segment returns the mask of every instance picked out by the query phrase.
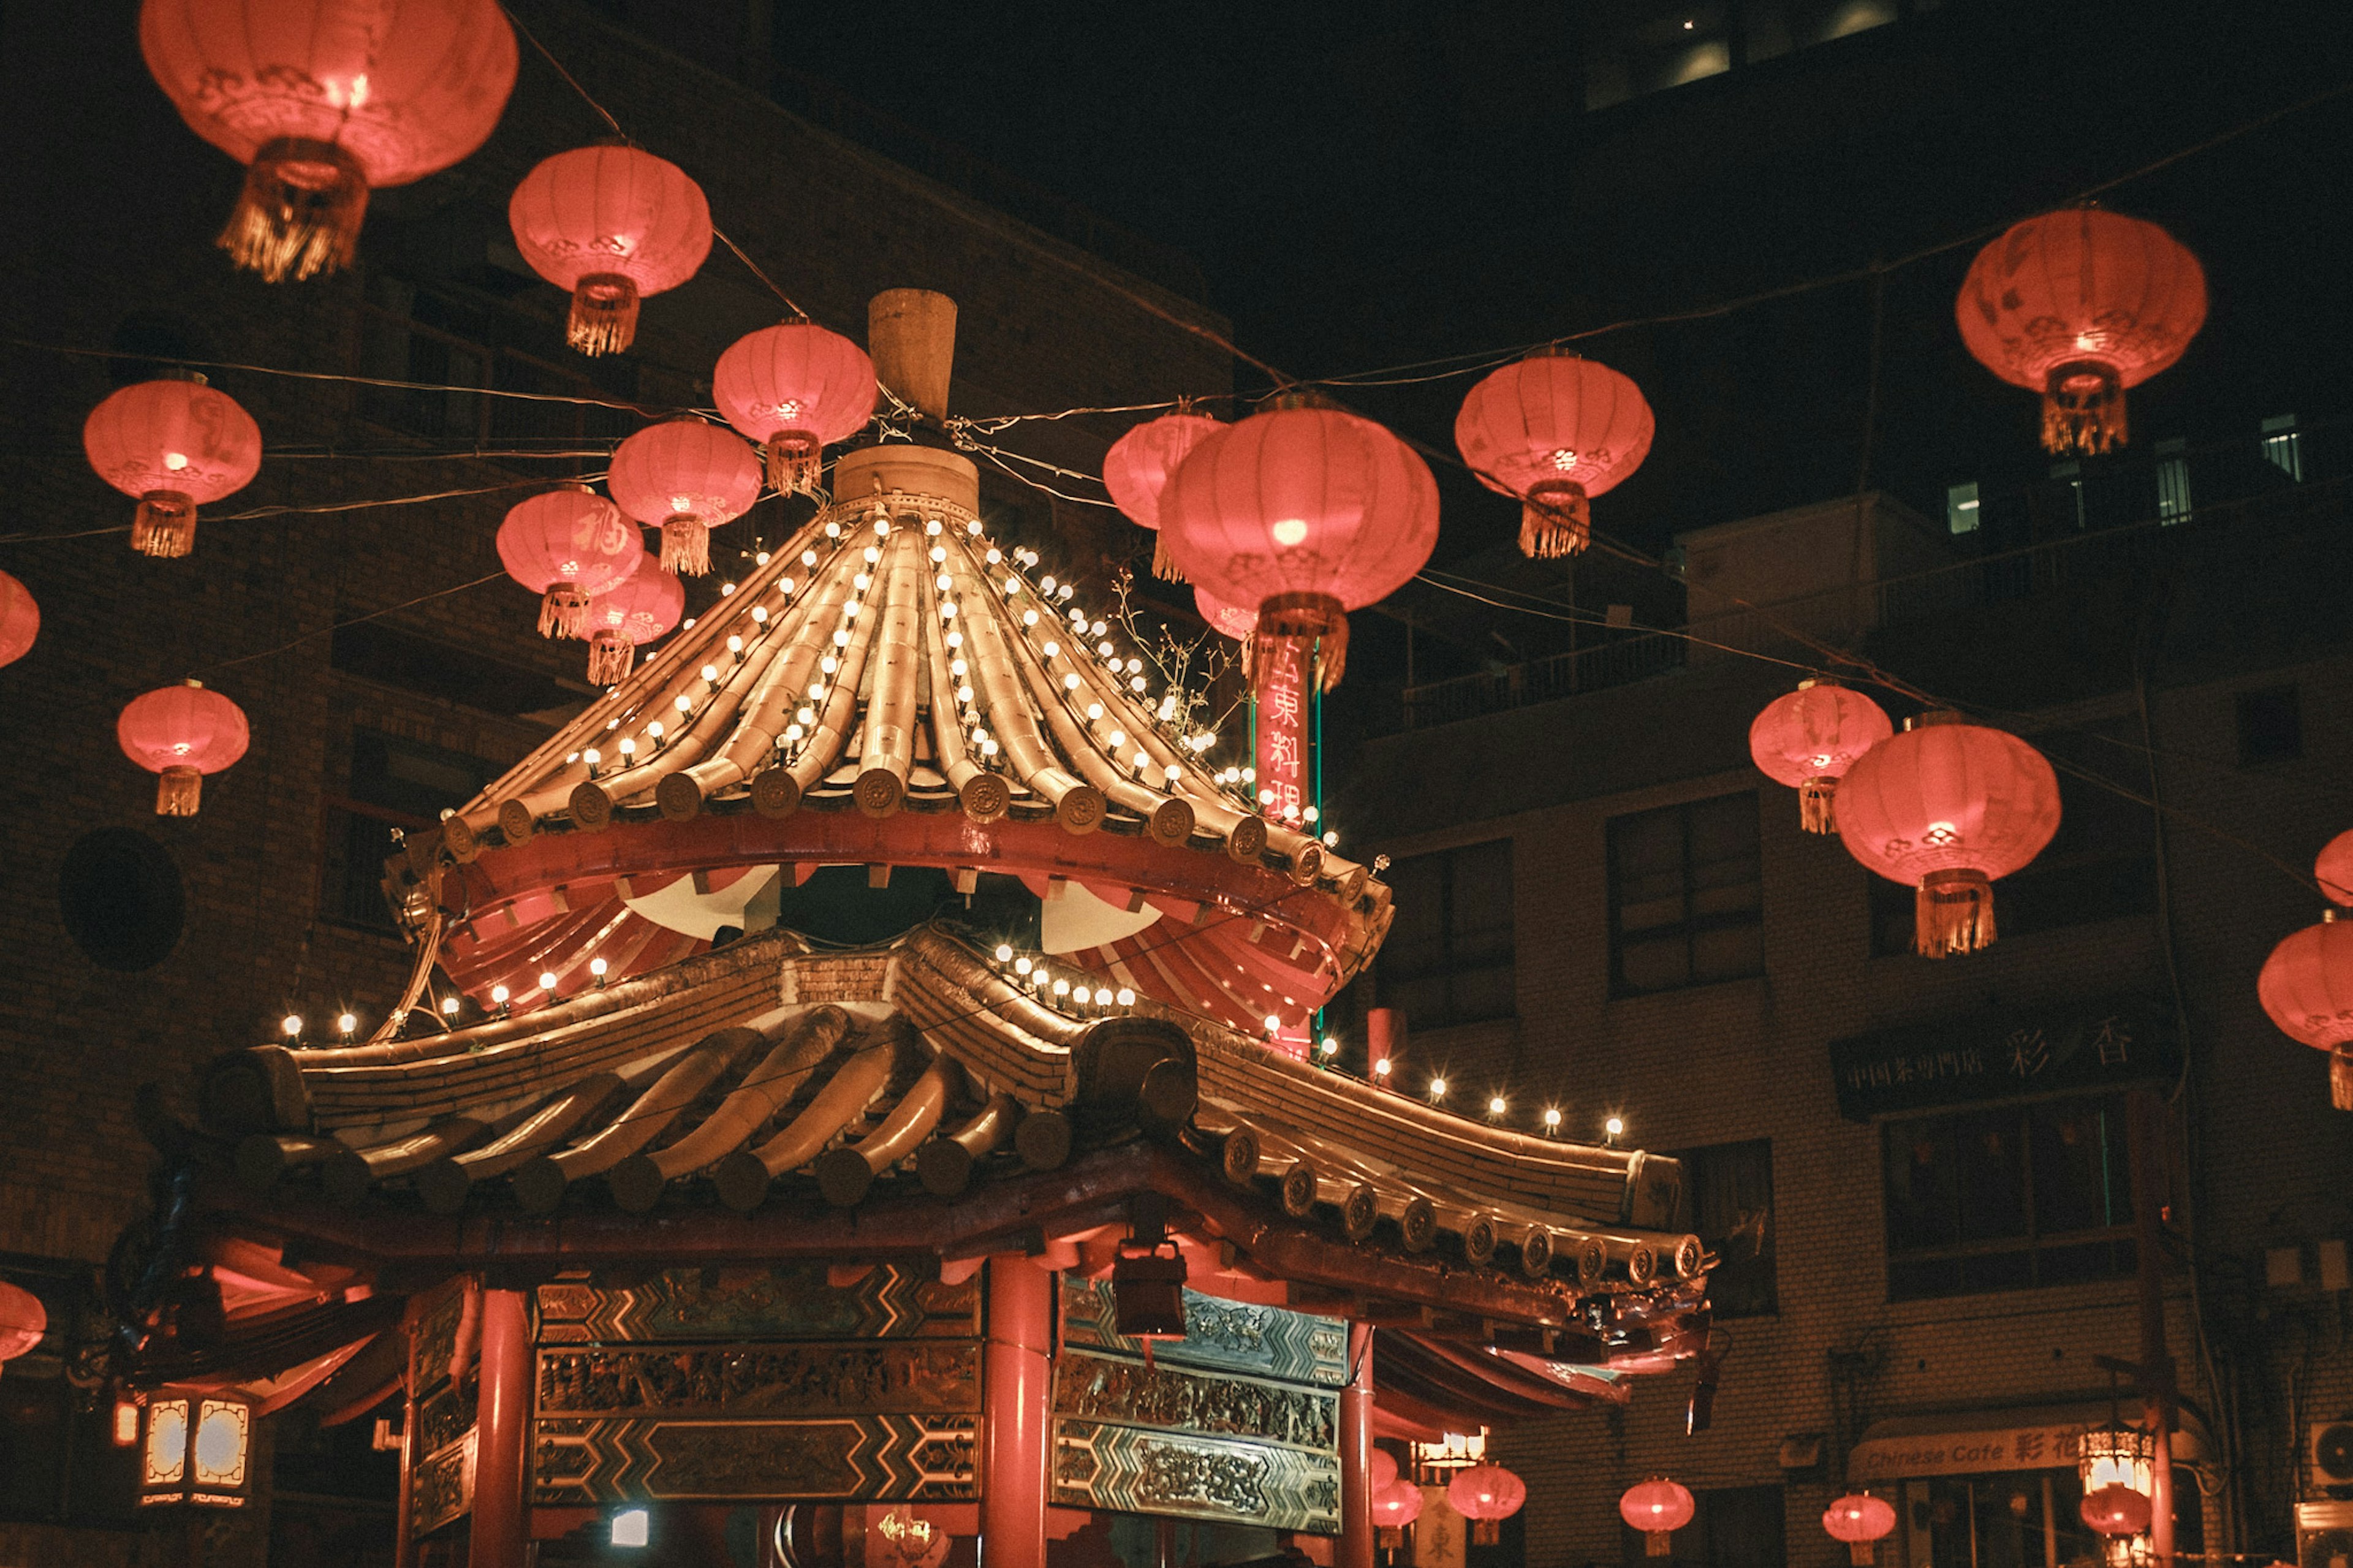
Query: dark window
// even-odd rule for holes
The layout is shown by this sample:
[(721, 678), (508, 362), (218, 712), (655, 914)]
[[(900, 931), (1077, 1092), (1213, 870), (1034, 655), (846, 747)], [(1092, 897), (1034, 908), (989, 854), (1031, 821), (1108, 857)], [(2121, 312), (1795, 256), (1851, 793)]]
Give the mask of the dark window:
[(1630, 1568), (1671, 1563), (1694, 1568), (1783, 1568), (1787, 1561), (1784, 1520), (1784, 1491), (1779, 1484), (1728, 1488), (1694, 1489), (1694, 1513), (1691, 1523), (1672, 1535), (1672, 1558), (1646, 1557), (1644, 1535), (1621, 1522), (1621, 1559)]
[(589, 701), (593, 689), (481, 656), (467, 648), (392, 627), (379, 621), (336, 627), (331, 637), (331, 668), (367, 679), (488, 711), (518, 717), (554, 726), (573, 716)]
[(107, 826), (85, 834), (69, 847), (60, 869), (58, 893), (61, 918), (69, 936), (87, 956), (103, 968), (126, 973), (143, 971), (162, 963), (174, 951), (185, 925), (185, 900), (183, 881), (175, 862), (163, 844), (134, 829)]
[(1608, 825), (1613, 994), (1637, 994), (1763, 973), (1757, 795), (1746, 792), (1611, 818)]
[(1504, 839), (1398, 860), (1387, 874), (1397, 913), (1377, 963), (1380, 1005), (1402, 1008), (1411, 1025), (1424, 1028), (1515, 1016), (1511, 840)]
[(1709, 1279), (1708, 1298), (1718, 1318), (1768, 1315), (1778, 1312), (1770, 1140), (1754, 1140), (1677, 1152), (1684, 1173), (1677, 1226), (1696, 1234), (1720, 1261)]
[(2109, 1096), (1997, 1107), (1885, 1124), (1883, 1130), (1890, 1299), (1900, 1300), (2054, 1285), (2130, 1275), (2135, 1266), (2127, 1153), (2122, 1097)]
[(381, 889), (385, 862), (395, 851), (394, 831), (428, 828), (438, 821), (441, 810), (457, 808), (474, 797), (501, 770), (481, 759), (364, 729), (354, 731), (347, 794), (329, 795), (325, 897), (330, 919), (390, 931), (395, 922)]
[(0, 1279), (28, 1290), (41, 1301), (47, 1317), (47, 1331), (34, 1349), (9, 1362), (0, 1379), (0, 1518), (87, 1525), (128, 1525), (136, 1512), (135, 1451), (111, 1443), (111, 1404), (101, 1386), (78, 1387), (69, 1373), (106, 1332), (90, 1266), (59, 1260), (0, 1255)]
[(360, 372), (366, 376), (422, 385), (360, 387), (359, 413), (375, 423), (431, 437), (521, 446), (618, 438), (642, 421), (627, 410), (584, 404), (483, 395), (474, 388), (621, 400), (636, 395), (636, 364), (625, 355), (567, 360), (561, 327), (476, 290), (417, 285), (380, 270), (369, 278), (359, 341)]
[(2303, 754), (2298, 687), (2291, 684), (2242, 691), (2236, 694), (2236, 724), (2239, 759), (2242, 766), (2258, 766), (2298, 760)]

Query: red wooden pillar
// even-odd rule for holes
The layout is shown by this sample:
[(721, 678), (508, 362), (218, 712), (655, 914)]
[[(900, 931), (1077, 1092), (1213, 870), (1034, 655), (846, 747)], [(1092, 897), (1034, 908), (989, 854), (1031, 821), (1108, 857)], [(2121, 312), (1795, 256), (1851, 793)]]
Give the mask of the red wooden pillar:
[(1348, 1338), (1349, 1380), (1340, 1394), (1339, 1427), (1342, 1528), (1335, 1568), (1374, 1568), (1376, 1542), (1369, 1479), (1374, 1396), (1373, 1326), (1366, 1323), (1350, 1323)]
[(470, 1568), (523, 1568), (528, 1531), (524, 1496), (525, 1455), (533, 1387), (533, 1357), (525, 1296), (519, 1290), (485, 1289), (481, 1310), (476, 1471), (470, 1525)]
[(980, 1568), (1044, 1568), (1046, 1561), (1047, 1435), (1050, 1379), (1052, 1275), (1020, 1257), (992, 1258), (987, 1268), (987, 1315), (981, 1441)]

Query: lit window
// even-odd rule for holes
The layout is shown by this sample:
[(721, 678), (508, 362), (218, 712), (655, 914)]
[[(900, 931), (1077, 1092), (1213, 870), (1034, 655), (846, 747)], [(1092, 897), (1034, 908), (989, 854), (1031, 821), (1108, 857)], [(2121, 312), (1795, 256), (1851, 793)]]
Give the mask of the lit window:
[(2299, 482), (2303, 479), (2300, 443), (2295, 418), (2292, 413), (2264, 418), (2263, 422), (2261, 448), (2263, 458), (2294, 480)]
[(1948, 486), (1947, 495), (1948, 530), (1951, 534), (1957, 535), (1977, 531), (1981, 522), (1978, 484), (1975, 481)]
[(2156, 445), (2158, 519), (2160, 523), (2169, 525), (2186, 521), (2190, 516), (2191, 507), (2189, 468), (2184, 439), (2177, 437), (2158, 441)]

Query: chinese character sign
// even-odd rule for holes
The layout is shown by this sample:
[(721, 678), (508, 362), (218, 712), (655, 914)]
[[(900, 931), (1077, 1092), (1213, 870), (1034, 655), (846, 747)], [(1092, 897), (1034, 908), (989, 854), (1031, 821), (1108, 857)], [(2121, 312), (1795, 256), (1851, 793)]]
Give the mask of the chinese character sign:
[(1309, 802), (1308, 743), (1303, 721), (1307, 690), (1300, 649), (1289, 640), (1277, 640), (1261, 652), (1272, 667), (1264, 672), (1257, 716), (1257, 789), (1262, 812), (1269, 819), (1298, 828), (1304, 823), (1304, 807)]

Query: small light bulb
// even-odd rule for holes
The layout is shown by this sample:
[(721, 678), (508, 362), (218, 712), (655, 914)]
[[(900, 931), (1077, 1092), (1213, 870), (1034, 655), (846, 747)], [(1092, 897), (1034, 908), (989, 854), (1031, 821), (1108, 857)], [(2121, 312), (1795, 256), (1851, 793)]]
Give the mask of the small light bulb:
[(1101, 619), (1097, 619), (1092, 623), (1089, 634), (1099, 637), (1104, 635), (1107, 623)]
[(1075, 591), (1074, 585), (1065, 583), (1058, 590), (1059, 596), (1066, 601), (1071, 598)]
[(282, 1034), (290, 1038), (299, 1037), (303, 1028), (303, 1021), (299, 1015), (289, 1014), (281, 1021), (280, 1026)]
[[(969, 535), (977, 537), (982, 531), (983, 524), (978, 519), (973, 519), (966, 523), (966, 531)], [(990, 555), (994, 558), (995, 553), (993, 550)]]
[(663, 724), (659, 721), (649, 721), (646, 730), (647, 737), (657, 743), (660, 742), (665, 732)]
[(726, 641), (726, 647), (729, 652), (739, 656), (743, 653), (744, 646), (743, 637), (731, 634)]
[(1075, 673), (1066, 674), (1063, 679), (1063, 684), (1066, 689), (1075, 691), (1081, 687), (1081, 678)]
[(1433, 1100), (1443, 1099), (1448, 1091), (1448, 1082), (1443, 1077), (1436, 1077), (1430, 1081), (1429, 1093)]
[(1050, 595), (1055, 591), (1057, 584), (1056, 579), (1050, 574), (1040, 579), (1039, 591), (1043, 594)]
[(871, 579), (867, 574), (860, 573), (853, 577), (853, 587), (856, 592), (862, 593), (867, 591), (871, 585)]
[(453, 994), (443, 999), (440, 1005), (440, 1010), (444, 1016), (455, 1017), (460, 1010), (460, 1000), (457, 995)]
[(1005, 580), (1004, 586), (1004, 592), (1009, 598), (1017, 595), (1020, 585), (1019, 578), (1008, 575)]
[(1379, 1078), (1386, 1079), (1391, 1074), (1393, 1064), (1389, 1058), (1384, 1058), (1376, 1060), (1372, 1065), (1375, 1075)]
[(1258, 801), (1262, 805), (1271, 805), (1275, 798), (1274, 792), (1271, 789), (1262, 788), (1258, 793)]
[(541, 990), (552, 993), (555, 990), (559, 982), (558, 977), (553, 971), (545, 971), (539, 975), (538, 982)]
[(880, 563), (880, 551), (873, 547), (868, 547), (863, 553), (863, 558), (870, 566)]
[(1179, 765), (1172, 763), (1165, 766), (1164, 770), (1164, 776), (1173, 784), (1181, 777), (1182, 770)]
[[(926, 537), (936, 537), (941, 533), (943, 527), (941, 520), (935, 516), (926, 520), (924, 531)], [(938, 552), (936, 545), (934, 551)]]
[(1320, 816), (1320, 811), (1317, 806), (1311, 805), (1304, 807), (1303, 815), (1305, 820), (1310, 823), (1317, 821)]
[(834, 645), (839, 647), (846, 647), (850, 640), (850, 634), (847, 628), (836, 630), (832, 635), (832, 640)]
[(1059, 643), (1050, 638), (1042, 646), (1042, 652), (1045, 658), (1050, 659), (1059, 657), (1061, 650)]
[(796, 584), (795, 579), (789, 576), (786, 576), (779, 579), (776, 584), (777, 591), (780, 596), (787, 596), (795, 590)]
[(784, 737), (787, 742), (797, 742), (805, 737), (806, 730), (802, 724), (797, 722), (787, 725)]
[(1146, 752), (1139, 751), (1134, 754), (1134, 764), (1137, 770), (1141, 771), (1148, 767), (1151, 759)]
[(1025, 627), (1033, 627), (1037, 626), (1039, 618), (1037, 612), (1032, 610), (1023, 612), (1022, 623)]
[(1240, 776), (1242, 782), (1255, 784), (1257, 775), (1254, 766), (1245, 766), (1240, 769)]
[(1614, 1115), (1608, 1118), (1605, 1122), (1605, 1132), (1613, 1138), (1623, 1134), (1625, 1126), (1623, 1120)]
[(770, 552), (762, 550), (755, 552), (754, 558), (755, 565), (762, 566), (768, 564), (771, 559)]
[(951, 631), (944, 639), (945, 645), (951, 650), (959, 649), (963, 645), (963, 637), (961, 633)]
[(582, 752), (582, 761), (592, 769), (601, 763), (601, 752), (596, 749), (591, 748)]
[(1327, 831), (1322, 837), (1322, 840), (1326, 847), (1336, 848), (1339, 839), (1336, 831)]
[(608, 963), (604, 957), (599, 956), (591, 960), (589, 966), (592, 976), (601, 981), (608, 972)]
[(842, 611), (845, 620), (854, 620), (863, 610), (862, 601), (852, 599), (845, 604)]
[(624, 761), (635, 758), (636, 743), (633, 738), (623, 737), (617, 743), (617, 749)]
[(1282, 1020), (1278, 1015), (1269, 1014), (1263, 1019), (1264, 1029), (1270, 1034), (1278, 1033), (1282, 1026)]
[(950, 666), (950, 673), (952, 677), (961, 679), (969, 672), (966, 661), (959, 658), (952, 660)]
[(968, 705), (974, 701), (976, 694), (974, 687), (968, 684), (959, 687), (956, 695), (958, 702)]
[(1115, 749), (1124, 745), (1127, 738), (1124, 730), (1114, 729), (1110, 733), (1107, 738), (1109, 745)]
[(1501, 1116), (1507, 1111), (1507, 1103), (1504, 1097), (1499, 1095), (1491, 1098), (1487, 1108), (1490, 1114), (1495, 1116)]
[(702, 678), (707, 682), (716, 683), (719, 676), (719, 671), (716, 666), (712, 664), (705, 664), (701, 670)]
[(1132, 658), (1127, 660), (1125, 668), (1130, 674), (1136, 674), (1141, 672), (1143, 666), (1141, 659), (1136, 658)]
[(805, 568), (814, 568), (818, 563), (818, 555), (814, 550), (805, 550), (800, 558)]
[(491, 999), (494, 1005), (502, 1007), (508, 1003), (511, 994), (509, 989), (504, 984), (493, 986), (491, 993)]
[(953, 621), (958, 613), (958, 605), (953, 601), (944, 601), (940, 607), (940, 614), (943, 621)]
[(839, 665), (838, 658), (828, 651), (820, 659), (819, 668), (822, 674), (829, 677), (839, 672)]
[(692, 707), (691, 697), (681, 694), (675, 700), (674, 706), (681, 714), (691, 714)]
[(1059, 997), (1063, 997), (1069, 994), (1071, 988), (1068, 979), (1057, 977), (1052, 984), (1052, 993)]
[(828, 689), (823, 681), (812, 682), (807, 691), (808, 698), (813, 701), (823, 700)]
[(1124, 987), (1116, 992), (1115, 1002), (1119, 1006), (1129, 1007), (1134, 1005), (1136, 994), (1134, 989)]
[(825, 526), (826, 534), (828, 539), (839, 540), (841, 536), (842, 531), (838, 521), (828, 521)]
[(1561, 1124), (1562, 1113), (1557, 1108), (1547, 1108), (1543, 1114), (1543, 1121), (1547, 1129), (1556, 1129)]
[(984, 756), (993, 758), (999, 753), (999, 742), (993, 737), (985, 737), (980, 744)]
[(1147, 684), (1145, 679), (1139, 675), (1131, 679), (1129, 685), (1132, 691), (1138, 695), (1145, 693)]
[(1115, 650), (1113, 643), (1106, 639), (1098, 645), (1098, 653), (1100, 657), (1108, 659), (1113, 656)]
[(1034, 968), (1033, 961), (1026, 956), (1016, 959), (1014, 966), (1017, 973), (1025, 976), (1030, 973)]
[(984, 559), (986, 563), (993, 566), (1000, 563), (1003, 558), (999, 550), (992, 546), (986, 552)]
[(887, 537), (892, 531), (892, 525), (888, 516), (877, 518), (872, 525), (874, 532), (879, 536)]
[(1104, 710), (1101, 703), (1091, 703), (1086, 710), (1086, 714), (1090, 721), (1098, 721), (1102, 720), (1104, 714)]
[(735, 593), (737, 584), (732, 582), (725, 582), (722, 584), (720, 592), (723, 597), (731, 596)]
[(1318, 1047), (1320, 1053), (1327, 1058), (1337, 1055), (1340, 1047), (1339, 1042), (1335, 1037), (1325, 1036), (1320, 1040)]
[(1010, 944), (999, 944), (996, 950), (996, 958), (999, 963), (1011, 962), (1015, 953)]

